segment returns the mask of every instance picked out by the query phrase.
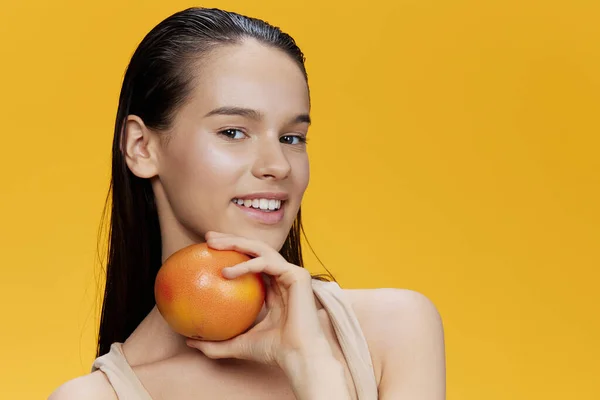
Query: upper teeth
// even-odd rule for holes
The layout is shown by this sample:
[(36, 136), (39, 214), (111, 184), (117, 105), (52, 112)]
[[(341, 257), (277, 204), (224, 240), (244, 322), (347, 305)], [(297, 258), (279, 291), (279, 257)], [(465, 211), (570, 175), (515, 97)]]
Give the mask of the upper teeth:
[(280, 209), (281, 205), (281, 200), (267, 199), (233, 199), (233, 202), (246, 207), (250, 207), (263, 210), (276, 210)]

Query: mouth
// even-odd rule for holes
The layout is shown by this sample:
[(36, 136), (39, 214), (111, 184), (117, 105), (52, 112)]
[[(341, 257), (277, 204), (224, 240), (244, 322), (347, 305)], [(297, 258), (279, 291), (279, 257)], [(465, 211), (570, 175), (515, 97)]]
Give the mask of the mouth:
[(253, 209), (259, 210), (265, 212), (275, 212), (281, 209), (283, 204), (286, 200), (268, 199), (245, 199), (233, 198), (232, 202), (240, 206)]
[(282, 221), (284, 216), (284, 206), (287, 202), (286, 200), (266, 199), (263, 198), (259, 199), (241, 199), (235, 198), (230, 201), (248, 217), (252, 220), (264, 224), (271, 225), (276, 224)]

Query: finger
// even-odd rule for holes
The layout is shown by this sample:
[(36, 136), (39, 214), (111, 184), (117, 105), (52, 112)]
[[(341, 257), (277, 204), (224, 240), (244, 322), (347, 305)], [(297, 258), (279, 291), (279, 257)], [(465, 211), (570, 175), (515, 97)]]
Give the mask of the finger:
[(265, 303), (268, 311), (275, 313), (274, 316), (277, 320), (281, 313), (281, 309), (285, 307), (286, 301), (283, 296), (285, 296), (280, 289), (279, 285), (276, 281), (276, 278), (265, 274), (262, 276), (268, 277), (269, 283), (265, 287)]
[(189, 347), (196, 348), (208, 357), (212, 359), (237, 358), (238, 359), (249, 359), (248, 354), (249, 352), (248, 347), (244, 342), (241, 335), (229, 340), (220, 342), (206, 341), (191, 339), (187, 339), (186, 343)]
[(298, 326), (302, 326), (305, 332), (317, 335), (322, 329), (316, 312), (317, 308), (315, 303), (312, 285), (312, 278), (309, 272), (305, 269), (297, 266), (293, 273), (280, 278), (282, 282), (282, 286), (286, 287), (288, 294), (288, 300), (287, 305), (288, 315), (294, 325)]
[(247, 261), (243, 262), (231, 267), (224, 268), (222, 271), (223, 276), (228, 279), (234, 279), (245, 274), (252, 273), (263, 273), (277, 277), (282, 275), (291, 268), (291, 265), (284, 261), (280, 262), (278, 260), (274, 262), (269, 260), (265, 257), (258, 257)]
[[(286, 303), (288, 289), (292, 290), (289, 294), (295, 297), (300, 295), (300, 298), (312, 298), (312, 286), (311, 284), (312, 278), (309, 272), (304, 268), (291, 264), (284, 260), (280, 261), (277, 259), (274, 261), (266, 257), (259, 257), (243, 262), (234, 266), (222, 269), (222, 275), (227, 279), (234, 279), (245, 274), (252, 273), (263, 273), (274, 277), (277, 284), (273, 284), (272, 287), (276, 292), (278, 296), (282, 297)], [(281, 292), (279, 284), (286, 293)]]
[(236, 236), (231, 236), (210, 237), (207, 240), (207, 244), (212, 248), (220, 250), (232, 250), (247, 254), (254, 257), (258, 257), (264, 255), (274, 252), (278, 254), (275, 250), (271, 248), (267, 245), (259, 241)]
[(221, 237), (232, 236), (230, 235), (222, 232), (212, 231), (207, 231), (205, 235), (205, 239), (212, 238), (216, 238)]
[(278, 268), (265, 268), (266, 262), (264, 258), (259, 257), (239, 264), (233, 267), (227, 267), (222, 270), (222, 275), (227, 279), (234, 279), (249, 273), (260, 274), (265, 286), (265, 301), (267, 308), (271, 310), (275, 307), (284, 307), (287, 302), (286, 299), (287, 293), (286, 288), (282, 290), (277, 282), (277, 277), (275, 273)]
[(211, 342), (196, 340), (189, 339), (185, 341), (187, 345), (200, 351), (208, 357), (212, 359), (232, 358), (233, 356), (231, 351), (227, 346), (220, 342)]

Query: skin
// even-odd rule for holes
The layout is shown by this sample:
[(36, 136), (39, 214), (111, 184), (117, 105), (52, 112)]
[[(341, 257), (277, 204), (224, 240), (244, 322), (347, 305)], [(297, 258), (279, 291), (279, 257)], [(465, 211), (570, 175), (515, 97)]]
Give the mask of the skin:
[[(127, 141), (127, 163), (135, 174), (152, 180), (164, 241), (163, 252), (164, 258), (185, 245), (204, 241), (205, 233), (211, 230), (230, 233), (245, 237), (257, 237), (275, 249), (281, 248), (298, 210), (309, 180), (309, 163), (306, 147), (299, 139), (307, 135), (309, 123), (296, 121), (297, 117), (309, 114), (310, 106), (306, 82), (298, 66), (283, 53), (251, 41), (244, 46), (245, 51), (240, 51), (240, 46), (220, 48), (198, 67), (202, 71), (196, 78), (197, 89), (187, 103), (180, 110), (170, 131), (158, 134), (149, 132), (142, 120), (134, 116), (129, 117)], [(283, 191), (289, 195), (284, 221), (275, 228), (248, 222), (231, 201), (235, 196), (264, 191)], [(259, 118), (236, 115), (206, 115), (221, 107), (238, 107), (255, 111), (261, 114)], [(162, 135), (169, 137), (166, 145), (157, 138)], [(281, 144), (282, 140), (294, 144)]]
[[(239, 250), (254, 258), (223, 273), (228, 279), (249, 272), (261, 272), (270, 277), (266, 305), (251, 331), (229, 341), (216, 343), (186, 340), (171, 330), (155, 307), (122, 346), (128, 361), (153, 398), (197, 399), (200, 393), (206, 398), (341, 399), (356, 398), (348, 368), (326, 312), (313, 294), (309, 275), (306, 270), (288, 263), (278, 253), (294, 220), (309, 181), (309, 160), (303, 139), (308, 134), (310, 103), (306, 82), (298, 66), (285, 53), (247, 39), (241, 44), (217, 49), (199, 65), (193, 93), (177, 114), (169, 132), (154, 132), (137, 116), (129, 116), (123, 148), (129, 168), (138, 176), (151, 180), (158, 207), (165, 259), (183, 246), (205, 241), (213, 248)], [(426, 297), (414, 292), (396, 289), (345, 290), (368, 341), (381, 399), (445, 399), (445, 370), (443, 329), (440, 317), (434, 306)], [(284, 220), (275, 225), (265, 225), (250, 219), (230, 201), (237, 196), (262, 191), (286, 192)], [(53, 400), (82, 398), (93, 399), (116, 399), (116, 394), (101, 371), (66, 382), (49, 397)], [(236, 115), (210, 114), (221, 107), (239, 107), (254, 111)]]

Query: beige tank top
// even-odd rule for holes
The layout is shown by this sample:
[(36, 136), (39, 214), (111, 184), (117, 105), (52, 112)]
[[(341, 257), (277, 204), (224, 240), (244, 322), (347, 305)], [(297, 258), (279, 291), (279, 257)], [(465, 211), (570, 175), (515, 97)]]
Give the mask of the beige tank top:
[[(357, 395), (359, 400), (378, 400), (378, 390), (373, 367), (367, 343), (356, 316), (343, 291), (337, 283), (313, 280), (313, 291), (322, 304), (328, 314), (339, 342), (353, 380)], [(127, 363), (120, 343), (114, 343), (108, 353), (96, 359), (93, 364), (92, 372), (99, 370), (103, 371), (120, 400), (153, 400), (135, 374), (131, 366)]]

